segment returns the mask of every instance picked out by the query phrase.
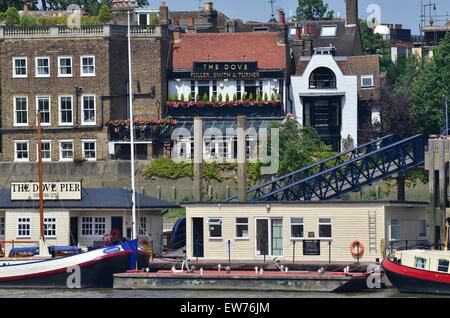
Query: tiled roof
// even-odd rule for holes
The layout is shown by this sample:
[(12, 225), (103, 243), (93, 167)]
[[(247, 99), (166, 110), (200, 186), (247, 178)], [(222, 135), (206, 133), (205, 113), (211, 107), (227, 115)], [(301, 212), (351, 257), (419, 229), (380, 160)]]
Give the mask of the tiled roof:
[(242, 32), (244, 33), (188, 33), (182, 34), (180, 42), (174, 44), (172, 49), (171, 68), (187, 70), (192, 69), (194, 61), (257, 61), (259, 69), (275, 70), (276, 69), (286, 69), (286, 45), (278, 43), (278, 33), (272, 32), (250, 33)]
[[(44, 208), (82, 209), (131, 209), (131, 192), (125, 189), (116, 189), (100, 188), (96, 189), (90, 188), (86, 188), (82, 190), (82, 200), (78, 201), (61, 201), (57, 200), (53, 201), (44, 201)], [(11, 196), (10, 189), (0, 189), (0, 209), (29, 209), (38, 208), (39, 203), (35, 201), (11, 201)], [(166, 209), (180, 207), (176, 204), (175, 204), (137, 193), (136, 196), (136, 205), (138, 209)]]

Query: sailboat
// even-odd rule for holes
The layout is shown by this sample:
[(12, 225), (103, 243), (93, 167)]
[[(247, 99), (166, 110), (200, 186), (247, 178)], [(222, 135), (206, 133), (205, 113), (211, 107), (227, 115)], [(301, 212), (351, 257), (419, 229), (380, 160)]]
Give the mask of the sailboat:
[(44, 232), (43, 174), (42, 169), (42, 139), (41, 116), (40, 111), (37, 112), (38, 136), (38, 158), (39, 192), (40, 232), (38, 251), (37, 255), (17, 260), (6, 258), (0, 259), (0, 288), (7, 288), (11, 287), (22, 288), (32, 287), (37, 288), (105, 288), (113, 286), (113, 274), (135, 269), (146, 265), (150, 256), (146, 249), (139, 247), (137, 236), (136, 193), (135, 179), (133, 109), (131, 46), (130, 12), (128, 12), (128, 39), (129, 61), (129, 95), (131, 142), (131, 172), (132, 194), (132, 241), (123, 240), (110, 246), (86, 252), (57, 258), (52, 256), (46, 242)]

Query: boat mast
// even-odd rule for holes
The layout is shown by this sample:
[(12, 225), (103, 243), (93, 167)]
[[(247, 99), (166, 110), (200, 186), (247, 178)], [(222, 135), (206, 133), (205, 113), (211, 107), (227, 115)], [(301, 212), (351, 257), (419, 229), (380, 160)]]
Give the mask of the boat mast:
[(130, 133), (131, 167), (131, 174), (132, 196), (132, 240), (137, 239), (137, 227), (136, 204), (135, 165), (135, 160), (134, 137), (134, 121), (133, 110), (132, 73), (131, 48), (131, 23), (130, 19), (131, 11), (131, 7), (128, 11), (128, 46), (129, 80), (129, 100), (130, 122)]
[(41, 118), (41, 114), (39, 109), (37, 112), (38, 135), (38, 165), (39, 187), (39, 194), (40, 228), (40, 240), (44, 242), (44, 218), (43, 197), (43, 185), (42, 152), (42, 142), (41, 144), (42, 139)]

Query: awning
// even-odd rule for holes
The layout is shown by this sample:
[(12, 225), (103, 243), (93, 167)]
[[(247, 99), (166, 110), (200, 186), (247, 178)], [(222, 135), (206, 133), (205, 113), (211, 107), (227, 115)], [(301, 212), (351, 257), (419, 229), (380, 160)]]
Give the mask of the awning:
[(302, 97), (326, 97), (341, 96), (345, 96), (345, 92), (338, 92), (334, 91), (328, 92), (321, 91), (319, 92), (311, 92), (299, 93), (299, 96)]

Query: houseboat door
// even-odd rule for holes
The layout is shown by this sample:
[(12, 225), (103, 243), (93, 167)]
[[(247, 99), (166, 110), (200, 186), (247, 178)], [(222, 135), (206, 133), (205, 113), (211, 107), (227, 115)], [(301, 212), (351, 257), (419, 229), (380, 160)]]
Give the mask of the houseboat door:
[(78, 228), (79, 226), (78, 221), (78, 217), (70, 217), (70, 242), (71, 246), (77, 246), (78, 244)]
[(256, 256), (283, 256), (283, 231), (282, 218), (257, 218), (256, 221)]
[(269, 255), (270, 246), (269, 233), (269, 226), (270, 220), (266, 218), (267, 219), (256, 219), (256, 256), (260, 256)]
[(111, 230), (114, 229), (115, 229), (119, 230), (121, 235), (123, 236), (124, 232), (123, 231), (123, 217), (111, 217)]
[(192, 236), (193, 241), (192, 243), (193, 249), (193, 257), (204, 257), (204, 222), (203, 218), (194, 218), (192, 219), (193, 237)]

